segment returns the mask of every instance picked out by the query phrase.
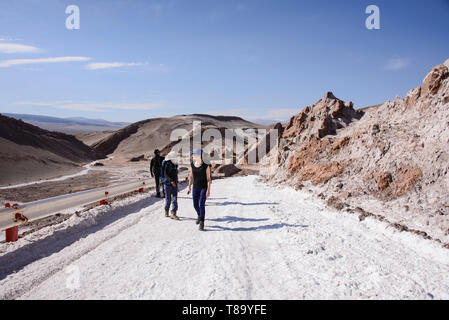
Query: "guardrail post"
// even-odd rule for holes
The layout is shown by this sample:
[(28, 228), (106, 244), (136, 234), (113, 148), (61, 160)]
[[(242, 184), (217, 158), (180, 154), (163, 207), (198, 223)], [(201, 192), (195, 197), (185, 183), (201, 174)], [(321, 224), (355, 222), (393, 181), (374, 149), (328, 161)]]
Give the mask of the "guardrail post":
[[(14, 226), (5, 230), (6, 236), (6, 242), (14, 242), (18, 240), (18, 226)], [(13, 205), (9, 203), (5, 203), (5, 208), (10, 208), (16, 206), (17, 206), (17, 204), (13, 204)]]
[(14, 227), (9, 228), (5, 230), (6, 234), (6, 242), (14, 242), (18, 240), (18, 226), (14, 226)]
[(108, 205), (114, 198), (128, 193), (141, 192), (145, 191), (146, 181), (139, 180), (137, 181), (131, 181), (126, 183), (122, 183), (110, 186), (104, 186), (86, 191), (81, 191), (76, 193), (63, 195), (27, 203), (5, 203), (3, 209), (0, 202), (0, 232), (6, 230), (6, 241), (17, 241), (19, 237), (19, 233), (18, 226), (22, 224), (55, 214), (64, 210), (72, 209), (96, 203), (102, 205)]

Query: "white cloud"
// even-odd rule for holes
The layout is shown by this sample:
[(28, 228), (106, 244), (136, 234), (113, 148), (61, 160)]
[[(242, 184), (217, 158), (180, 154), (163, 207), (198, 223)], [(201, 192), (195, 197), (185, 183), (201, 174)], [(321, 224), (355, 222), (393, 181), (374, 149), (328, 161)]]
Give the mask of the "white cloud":
[(144, 63), (136, 62), (127, 63), (119, 62), (97, 62), (93, 63), (90, 63), (85, 67), (90, 70), (105, 69), (112, 68), (129, 67), (140, 66), (144, 65)]
[(14, 41), (19, 39), (13, 39), (10, 37), (2, 35), (0, 35), (0, 41)]
[[(0, 52), (9, 54), (16, 53), (35, 53), (40, 51), (39, 48), (31, 46), (21, 44), (11, 43), (0, 43)], [(0, 40), (7, 40), (4, 38), (0, 38)]]
[(12, 103), (15, 105), (45, 106), (63, 109), (90, 112), (105, 112), (111, 109), (130, 110), (151, 110), (160, 107), (160, 104), (156, 103), (111, 103), (107, 102), (103, 103), (95, 102), (75, 102), (71, 100), (64, 101), (45, 102), (23, 101), (19, 101)]
[(74, 101), (68, 100), (63, 100), (61, 101), (42, 102), (26, 101), (17, 101), (12, 104), (17, 105), (25, 105), (42, 106), (48, 106), (61, 104), (70, 103)]
[(34, 64), (49, 63), (71, 62), (76, 62), (87, 61), (91, 60), (91, 58), (85, 57), (52, 57), (48, 58), (28, 59), (22, 59), (8, 60), (0, 61), (0, 67), (10, 67), (16, 65)]
[(385, 69), (388, 70), (398, 70), (406, 68), (410, 63), (411, 62), (410, 59), (406, 58), (390, 58), (385, 66)]

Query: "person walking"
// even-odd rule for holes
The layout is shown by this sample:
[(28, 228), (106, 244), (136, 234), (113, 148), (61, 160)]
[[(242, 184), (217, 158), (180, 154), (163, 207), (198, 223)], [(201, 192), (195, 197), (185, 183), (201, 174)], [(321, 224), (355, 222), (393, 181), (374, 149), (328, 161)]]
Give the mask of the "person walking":
[[(210, 195), (211, 179), (211, 169), (210, 165), (204, 162), (204, 155), (202, 149), (196, 149), (192, 151), (192, 156), (193, 160), (191, 164), (188, 189), (187, 194), (191, 194), (189, 193), (192, 192), (193, 204), (198, 216), (196, 222), (197, 226), (199, 223), (199, 230), (204, 231), (205, 210), (205, 206), (206, 200)], [(193, 190), (191, 187), (193, 183)]]
[[(150, 168), (151, 178), (152, 176), (155, 180), (156, 190), (156, 197), (161, 198), (160, 189), (160, 180), (161, 174), (162, 162), (164, 161), (164, 157), (160, 157), (160, 150), (155, 148), (154, 153), (155, 156), (151, 159)], [(164, 186), (162, 186), (162, 190), (163, 194), (165, 194), (164, 190)]]
[(169, 211), (171, 205), (171, 218), (179, 221), (179, 217), (177, 216), (178, 206), (177, 198), (178, 192), (178, 175), (177, 154), (172, 151), (165, 157), (165, 159), (162, 163), (162, 174), (161, 179), (164, 184), (165, 190), (165, 216), (169, 218)]

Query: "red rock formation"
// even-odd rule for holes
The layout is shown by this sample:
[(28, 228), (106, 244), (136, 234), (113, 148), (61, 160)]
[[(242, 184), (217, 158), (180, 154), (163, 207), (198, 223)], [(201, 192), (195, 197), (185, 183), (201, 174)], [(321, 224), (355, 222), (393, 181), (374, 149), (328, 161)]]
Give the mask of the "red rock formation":
[(321, 99), (311, 107), (307, 107), (301, 112), (291, 118), (284, 131), (282, 138), (299, 138), (300, 141), (306, 141), (313, 137), (322, 138), (328, 135), (335, 135), (338, 129), (344, 128), (355, 119), (360, 119), (364, 112), (354, 111), (352, 102), (345, 102), (335, 97), (332, 92), (327, 92), (323, 99)]
[(276, 167), (269, 171), (268, 179), (276, 183), (287, 183), (299, 189), (309, 190), (335, 208), (342, 209), (346, 207), (362, 207), (380, 217), (388, 217), (389, 221), (399, 222), (412, 230), (423, 230), (440, 238), (449, 240), (449, 199), (447, 192), (449, 185), (449, 59), (443, 64), (435, 66), (424, 79), (421, 86), (410, 90), (404, 99), (398, 97), (382, 104), (367, 108), (362, 112), (355, 111), (351, 103), (345, 103), (329, 93), (311, 107), (307, 107), (302, 111), (290, 119), (279, 142), (277, 153), (272, 153), (272, 162)]
[(375, 177), (377, 184), (379, 190), (382, 191), (389, 187), (390, 183), (392, 182), (392, 178), (391, 173), (387, 172), (384, 172), (380, 173)]
[(312, 184), (315, 185), (326, 183), (330, 179), (339, 175), (344, 171), (344, 165), (336, 161), (331, 161), (333, 162), (326, 163), (308, 164), (301, 169), (299, 173), (300, 180), (303, 181), (311, 180)]
[(442, 81), (447, 78), (449, 74), (448, 67), (447, 67), (443, 64), (442, 64), (433, 68), (431, 71), (425, 78), (422, 85), (421, 96), (424, 98), (431, 94), (433, 95), (437, 93), (440, 87)]
[(423, 174), (421, 169), (417, 167), (411, 166), (406, 166), (399, 170), (397, 178), (395, 180), (393, 188), (395, 193), (395, 197), (399, 197), (404, 195), (413, 188), (416, 184), (422, 177)]

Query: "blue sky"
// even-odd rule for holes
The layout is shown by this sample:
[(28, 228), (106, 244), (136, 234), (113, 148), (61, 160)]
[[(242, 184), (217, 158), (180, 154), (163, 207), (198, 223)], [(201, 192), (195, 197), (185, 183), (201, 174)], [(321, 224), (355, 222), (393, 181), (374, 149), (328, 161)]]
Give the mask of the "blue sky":
[[(145, 0), (1, 0), (0, 6), (0, 112), (28, 113), (64, 117), (79, 116), (131, 122), (153, 117), (195, 113), (238, 115), (250, 119), (286, 119), (324, 96), (330, 90), (341, 99), (353, 102), (359, 107), (380, 103), (398, 96), (404, 96), (408, 90), (418, 85), (431, 68), (449, 58), (449, 0), (416, 1), (338, 0), (323, 1), (247, 0), (208, 1), (185, 0), (151, 1)], [(365, 8), (372, 3), (380, 8), (380, 30), (367, 30)], [(75, 4), (80, 8), (80, 30), (68, 30), (65, 25), (67, 6)]]

